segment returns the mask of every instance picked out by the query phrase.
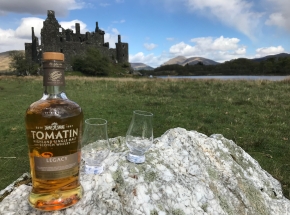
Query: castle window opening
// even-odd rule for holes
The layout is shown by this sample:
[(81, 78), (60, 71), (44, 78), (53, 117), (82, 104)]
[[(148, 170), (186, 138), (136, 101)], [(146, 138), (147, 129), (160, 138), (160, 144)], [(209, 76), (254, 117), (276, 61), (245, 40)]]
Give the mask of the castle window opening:
[(60, 42), (63, 42), (63, 37), (60, 37)]
[(62, 32), (62, 28), (59, 28), (59, 32), (61, 33)]

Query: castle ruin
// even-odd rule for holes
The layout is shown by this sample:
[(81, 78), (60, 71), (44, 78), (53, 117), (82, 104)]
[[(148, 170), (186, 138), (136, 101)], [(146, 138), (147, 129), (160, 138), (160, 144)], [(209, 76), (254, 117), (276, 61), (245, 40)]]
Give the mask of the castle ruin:
[(52, 10), (48, 10), (46, 19), (43, 23), (43, 27), (41, 30), (41, 45), (39, 44), (38, 37), (35, 36), (34, 31), (34, 27), (32, 27), (32, 43), (25, 43), (25, 56), (28, 61), (33, 61), (37, 63), (41, 63), (42, 57), (42, 52), (60, 52), (65, 54), (65, 60), (66, 70), (72, 70), (71, 63), (73, 57), (87, 54), (86, 53), (87, 49), (92, 48), (97, 48), (103, 56), (105, 56), (112, 60), (112, 62), (119, 63), (128, 63), (128, 43), (122, 43), (120, 34), (118, 37), (118, 42), (114, 44), (116, 44), (116, 48), (110, 48), (108, 42), (104, 43), (104, 38), (105, 32), (98, 28), (98, 22), (96, 22), (95, 32), (87, 32), (84, 34), (80, 34), (80, 24), (75, 22), (75, 33), (70, 29), (66, 29), (62, 28), (55, 17), (55, 12)]

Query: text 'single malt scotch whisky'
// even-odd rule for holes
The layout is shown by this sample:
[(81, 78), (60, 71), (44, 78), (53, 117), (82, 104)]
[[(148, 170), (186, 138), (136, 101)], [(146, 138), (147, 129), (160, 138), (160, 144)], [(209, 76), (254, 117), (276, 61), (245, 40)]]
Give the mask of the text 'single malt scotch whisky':
[(44, 90), (43, 97), (39, 100), (30, 105), (26, 112), (26, 129), (29, 151), (29, 155), (33, 188), (29, 196), (29, 203), (36, 209), (47, 211), (59, 210), (76, 204), (81, 198), (83, 194), (83, 190), (80, 183), (79, 172), (81, 155), (80, 154), (80, 142), (82, 131), (83, 115), (82, 110), (79, 105), (67, 98), (64, 89), (65, 85), (64, 72), (64, 57), (63, 53), (47, 52), (43, 54), (43, 82)]

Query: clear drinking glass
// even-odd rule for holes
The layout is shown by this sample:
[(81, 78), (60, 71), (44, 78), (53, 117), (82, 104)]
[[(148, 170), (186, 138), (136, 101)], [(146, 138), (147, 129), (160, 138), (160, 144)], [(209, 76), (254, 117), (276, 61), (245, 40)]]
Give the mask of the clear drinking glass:
[(109, 141), (108, 143), (107, 126), (107, 121), (103, 119), (99, 118), (91, 118), (86, 120), (85, 121), (85, 126), (83, 135), (82, 140), (82, 151), (81, 149), (82, 158), (85, 162), (85, 172), (89, 174), (98, 174), (102, 173), (104, 169), (103, 162), (108, 156), (110, 152)]
[(151, 146), (153, 142), (153, 114), (149, 112), (139, 110), (135, 110), (134, 112), (133, 110), (133, 116), (126, 135), (126, 143), (130, 151), (128, 155), (127, 154), (127, 158), (130, 162), (137, 163), (143, 163), (145, 160), (145, 153)]

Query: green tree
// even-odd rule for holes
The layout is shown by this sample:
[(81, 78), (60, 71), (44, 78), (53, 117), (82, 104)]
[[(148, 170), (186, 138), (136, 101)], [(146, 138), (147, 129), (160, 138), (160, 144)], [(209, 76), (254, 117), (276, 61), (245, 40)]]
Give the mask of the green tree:
[(275, 64), (274, 60), (271, 60), (274, 58), (269, 58), (271, 59), (267, 59), (264, 63), (264, 68), (263, 73), (266, 74), (272, 74), (274, 72)]
[(11, 60), (9, 67), (11, 71), (18, 75), (27, 75), (27, 64), (25, 58), (24, 53), (16, 51), (12, 51), (9, 55), (9, 56)]
[(40, 67), (40, 65), (32, 61), (28, 61), (30, 62), (27, 62), (27, 66), (29, 74), (32, 75), (39, 75)]
[(16, 51), (12, 51), (9, 55), (9, 56), (11, 60), (9, 67), (11, 71), (15, 73), (17, 75), (25, 76), (30, 75), (35, 75), (38, 73), (39, 65), (31, 61), (32, 62), (27, 61), (23, 52)]
[(101, 54), (98, 49), (92, 48), (87, 50), (86, 55), (82, 57), (76, 57), (73, 59), (72, 66), (74, 71), (79, 71), (83, 73), (84, 74), (92, 76), (108, 76), (110, 72), (110, 60), (106, 57), (101, 55)]

